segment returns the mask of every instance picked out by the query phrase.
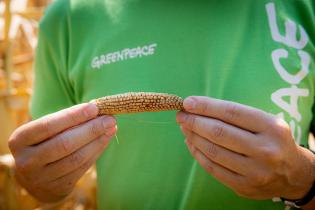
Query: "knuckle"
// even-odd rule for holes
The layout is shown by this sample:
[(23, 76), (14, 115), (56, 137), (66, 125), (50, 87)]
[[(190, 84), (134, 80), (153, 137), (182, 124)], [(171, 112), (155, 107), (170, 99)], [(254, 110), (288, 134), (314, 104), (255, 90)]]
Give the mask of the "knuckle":
[(202, 102), (204, 103), (200, 103), (200, 105), (199, 109), (201, 113), (207, 113), (209, 109), (209, 104), (206, 102)]
[(75, 124), (80, 121), (80, 114), (76, 114), (78, 113), (74, 110), (72, 109), (70, 109), (66, 111), (66, 115), (69, 120), (71, 123), (71, 124)]
[(43, 119), (40, 123), (40, 130), (41, 130), (48, 134), (48, 136), (51, 132), (51, 126), (49, 118), (47, 118)]
[(46, 118), (44, 118), (40, 121), (39, 126), (39, 130), (40, 130), (48, 135), (51, 135), (51, 127), (52, 127), (50, 118), (48, 117)]
[(69, 156), (69, 160), (70, 164), (80, 165), (80, 164), (83, 160), (84, 159), (81, 151), (79, 150)]
[(192, 116), (188, 116), (187, 119), (189, 126), (194, 130), (196, 127), (196, 117)]
[(81, 170), (85, 172), (86, 171), (92, 166), (93, 162), (89, 161), (85, 162), (81, 167)]
[(64, 133), (65, 134), (60, 135), (57, 139), (57, 149), (61, 151), (63, 151), (63, 153), (67, 154), (71, 152), (73, 150), (73, 146), (70, 139), (68, 135)]
[(280, 137), (281, 138), (288, 138), (288, 136), (291, 136), (291, 131), (290, 127), (286, 121), (281, 118), (277, 117), (273, 117), (275, 118), (272, 118), (270, 125), (271, 130), (273, 134)]
[(215, 144), (211, 143), (210, 143), (207, 148), (206, 151), (207, 156), (214, 159), (215, 158), (217, 157), (217, 152), (218, 154), (217, 147)]
[(282, 154), (280, 149), (279, 149), (275, 146), (265, 146), (260, 148), (261, 157), (268, 161), (272, 163), (278, 163), (282, 162)]
[(224, 119), (228, 121), (230, 121), (234, 120), (238, 118), (240, 114), (239, 113), (237, 105), (233, 103), (228, 103), (225, 108), (224, 111)]
[(220, 139), (223, 138), (224, 134), (224, 126), (219, 124), (218, 124), (214, 126), (212, 130), (212, 137), (216, 139)]
[(193, 146), (192, 145), (191, 152), (193, 157), (196, 157), (197, 156), (197, 152), (198, 152), (196, 148)]
[(205, 170), (210, 174), (214, 174), (214, 167), (212, 163), (213, 162), (208, 161), (205, 166)]
[(187, 139), (189, 139), (193, 140), (194, 139), (194, 135), (192, 131), (187, 129), (184, 129), (184, 133)]
[(258, 172), (254, 173), (251, 177), (250, 182), (251, 186), (255, 187), (256, 188), (262, 187), (266, 185), (269, 182), (269, 178), (266, 173)]
[(101, 132), (102, 129), (99, 127), (101, 127), (97, 122), (93, 122), (90, 127), (89, 132), (90, 135), (93, 136), (98, 136)]
[(280, 164), (284, 163), (284, 161), (281, 153), (279, 152), (272, 152), (269, 156), (269, 162), (270, 162), (275, 166), (282, 165)]

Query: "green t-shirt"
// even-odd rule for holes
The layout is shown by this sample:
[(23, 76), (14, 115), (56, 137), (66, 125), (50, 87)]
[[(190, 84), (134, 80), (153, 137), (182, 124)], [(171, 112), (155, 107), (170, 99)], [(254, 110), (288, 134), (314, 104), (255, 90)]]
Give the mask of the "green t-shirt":
[[(312, 110), (314, 95), (314, 76), (315, 35), (314, 0), (293, 0), (289, 2), (278, 0), (239, 0), (235, 1), (201, 0), (194, 1), (178, 0), (169, 1), (139, 0), (59, 0), (52, 5), (41, 22), (35, 70), (36, 76), (31, 108), (33, 119), (43, 115), (102, 96), (133, 91), (144, 91), (173, 93), (183, 97), (191, 95), (200, 95), (229, 100), (256, 107), (283, 117), (290, 125), (297, 142), (307, 143), (308, 134), (312, 126)], [(160, 112), (117, 116), (119, 145), (114, 140), (97, 162), (98, 184), (98, 202), (100, 210), (153, 209), (164, 210), (243, 209), (284, 209), (283, 205), (270, 200), (258, 201), (242, 198), (206, 173), (190, 155), (184, 143), (184, 137), (175, 121), (175, 112)]]

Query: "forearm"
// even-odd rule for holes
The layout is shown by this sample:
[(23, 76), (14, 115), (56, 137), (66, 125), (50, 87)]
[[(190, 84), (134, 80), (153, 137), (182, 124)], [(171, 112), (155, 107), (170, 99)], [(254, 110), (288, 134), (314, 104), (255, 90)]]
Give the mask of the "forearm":
[[(312, 186), (315, 180), (315, 155), (307, 149), (300, 147), (302, 156), (304, 156), (306, 161), (310, 163), (310, 167), (308, 170), (307, 167), (304, 171), (304, 173), (301, 173), (300, 181), (301, 180), (310, 180), (311, 182), (312, 183), (307, 185), (305, 193), (301, 196), (299, 197), (301, 198), (306, 196), (306, 194), (309, 194)], [(313, 199), (305, 205), (303, 206), (302, 207), (303, 210), (311, 210), (315, 209), (315, 197), (313, 197)]]
[[(302, 207), (303, 210), (311, 210), (315, 209), (315, 196), (308, 204)], [(310, 156), (310, 158), (313, 158), (314, 160), (315, 155), (313, 154), (308, 156)], [(315, 172), (314, 172), (315, 170), (315, 165), (313, 165), (313, 175)]]

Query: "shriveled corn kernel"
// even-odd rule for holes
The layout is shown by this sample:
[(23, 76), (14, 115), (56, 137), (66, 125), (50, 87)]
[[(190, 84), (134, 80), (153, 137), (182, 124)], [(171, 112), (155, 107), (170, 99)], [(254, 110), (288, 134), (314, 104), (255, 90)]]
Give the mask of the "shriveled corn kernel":
[(93, 100), (93, 101), (97, 106), (99, 110), (99, 115), (126, 114), (130, 113), (149, 112), (155, 112), (171, 110), (183, 110), (183, 99), (176, 95), (163, 93), (143, 92), (128, 92), (130, 93), (119, 94), (115, 95), (107, 96)]

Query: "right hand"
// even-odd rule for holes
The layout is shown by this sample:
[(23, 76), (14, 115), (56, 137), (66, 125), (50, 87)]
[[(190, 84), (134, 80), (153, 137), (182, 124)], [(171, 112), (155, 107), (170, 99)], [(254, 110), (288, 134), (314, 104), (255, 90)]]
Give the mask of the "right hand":
[(68, 108), (28, 123), (18, 128), (11, 136), (9, 142), (9, 147), (15, 159), (15, 175), (20, 184), (24, 187), (35, 197), (41, 201), (46, 202), (55, 202), (63, 199), (72, 191), (76, 183), (79, 179), (95, 162), (102, 153), (117, 130), (115, 118), (111, 116), (105, 116), (97, 117), (98, 111), (96, 105), (89, 103), (85, 103)]

